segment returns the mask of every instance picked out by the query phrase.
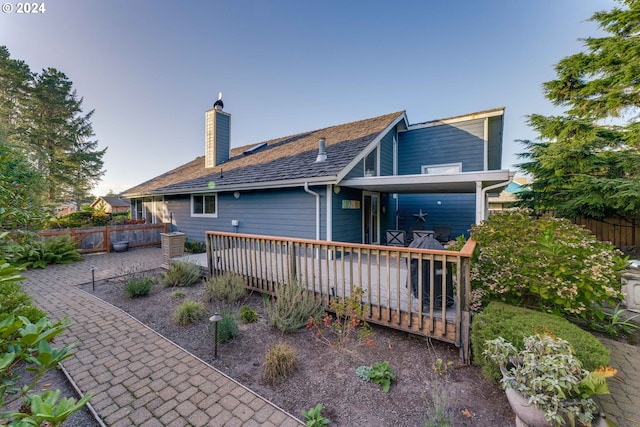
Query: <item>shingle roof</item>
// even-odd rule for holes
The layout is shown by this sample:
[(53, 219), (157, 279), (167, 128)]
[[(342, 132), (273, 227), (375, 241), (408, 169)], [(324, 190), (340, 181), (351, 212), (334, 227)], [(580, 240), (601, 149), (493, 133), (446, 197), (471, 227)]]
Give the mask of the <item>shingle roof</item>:
[(101, 196), (92, 203), (92, 206), (96, 204), (100, 199), (104, 200), (104, 202), (112, 206), (113, 207), (130, 207), (130, 203), (117, 197), (103, 196)]
[[(265, 146), (248, 155), (242, 153), (248, 149), (264, 143), (254, 144), (231, 149), (231, 159), (213, 168), (205, 168), (204, 156), (199, 157), (190, 162), (123, 192), (128, 197), (144, 195), (174, 193), (203, 190), (207, 188), (209, 183), (214, 182), (216, 187), (263, 183), (336, 176), (347, 166), (373, 141), (404, 112), (397, 112), (381, 116), (271, 140), (267, 141)], [(325, 137), (327, 150), (327, 161), (315, 163), (318, 150), (318, 139)]]

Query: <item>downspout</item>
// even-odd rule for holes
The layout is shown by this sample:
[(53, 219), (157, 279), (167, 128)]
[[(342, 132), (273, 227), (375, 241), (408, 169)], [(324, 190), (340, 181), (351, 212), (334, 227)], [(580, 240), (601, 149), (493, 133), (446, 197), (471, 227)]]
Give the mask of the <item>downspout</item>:
[(486, 196), (487, 192), (496, 188), (505, 187), (509, 185), (513, 180), (515, 174), (511, 173), (508, 180), (501, 183), (495, 184), (485, 188), (481, 189), (480, 193), (481, 193), (482, 208), (481, 211), (480, 219), (476, 218), (476, 223), (480, 223), (481, 220), (487, 219), (487, 215), (486, 203), (487, 205)]
[(316, 211), (316, 240), (320, 240), (320, 194), (317, 193), (309, 189), (308, 182), (304, 182), (304, 191), (316, 197), (316, 207), (315, 209)]

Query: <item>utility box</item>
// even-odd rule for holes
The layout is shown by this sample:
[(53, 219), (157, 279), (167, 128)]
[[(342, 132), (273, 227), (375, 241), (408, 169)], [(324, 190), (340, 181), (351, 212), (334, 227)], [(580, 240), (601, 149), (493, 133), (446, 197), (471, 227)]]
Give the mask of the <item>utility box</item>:
[(627, 309), (635, 311), (640, 311), (640, 262), (636, 261), (635, 264), (632, 260), (632, 267), (628, 268), (626, 272), (622, 276), (623, 291), (626, 295), (625, 299), (626, 301)]
[(162, 267), (168, 270), (171, 259), (184, 256), (184, 245), (186, 236), (185, 233), (177, 232), (172, 232), (170, 233), (160, 233), (161, 239), (161, 244), (163, 260)]

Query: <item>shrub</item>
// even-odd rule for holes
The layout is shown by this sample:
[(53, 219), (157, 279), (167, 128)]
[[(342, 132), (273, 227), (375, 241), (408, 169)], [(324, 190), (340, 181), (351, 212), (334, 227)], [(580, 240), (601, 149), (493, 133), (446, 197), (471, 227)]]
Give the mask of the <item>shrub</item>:
[[(231, 341), (240, 335), (240, 332), (236, 316), (233, 312), (226, 311), (219, 314), (223, 317), (218, 323), (218, 341), (222, 343), (230, 342)], [(211, 323), (211, 333), (213, 336), (214, 332), (215, 324)]]
[(274, 385), (280, 381), (287, 378), (296, 369), (297, 363), (296, 352), (294, 348), (283, 342), (270, 346), (264, 357), (263, 372), (263, 379), (268, 383)]
[(215, 300), (231, 303), (236, 302), (246, 294), (246, 284), (244, 279), (241, 275), (232, 273), (223, 273), (225, 274), (209, 277), (205, 283), (205, 295), (210, 301)]
[(199, 265), (185, 261), (175, 261), (170, 264), (169, 269), (161, 274), (160, 281), (164, 286), (180, 286), (182, 287), (189, 286), (201, 280), (201, 270)]
[(206, 246), (203, 242), (186, 239), (184, 243), (184, 245), (185, 251), (193, 254), (204, 253), (206, 252)]
[(317, 338), (325, 342), (342, 350), (352, 343), (357, 344), (373, 345), (372, 337), (373, 333), (368, 323), (364, 320), (365, 310), (362, 301), (364, 290), (359, 287), (355, 287), (349, 296), (344, 298), (334, 298), (330, 304), (330, 309), (335, 313), (335, 317), (325, 312), (322, 319), (309, 318), (306, 325), (308, 330), (312, 332)]
[(472, 325), (471, 340), (474, 364), (481, 365), (484, 376), (491, 381), (496, 381), (501, 378), (499, 366), (493, 362), (486, 361), (482, 356), (486, 341), (501, 337), (510, 342), (518, 349), (522, 349), (524, 344), (524, 337), (534, 334), (534, 328), (544, 328), (560, 338), (567, 340), (574, 349), (576, 357), (581, 361), (584, 368), (591, 371), (608, 364), (610, 356), (609, 350), (596, 338), (588, 332), (581, 329), (563, 318), (553, 315), (539, 312), (498, 302), (492, 302), (481, 313), (474, 315)]
[(292, 332), (301, 328), (306, 324), (310, 317), (315, 319), (322, 317), (323, 309), (321, 303), (304, 287), (295, 281), (288, 284), (280, 283), (276, 284), (275, 289), (275, 300), (265, 299), (266, 307), (266, 311), (269, 318), (269, 324), (284, 332)]
[(174, 310), (173, 319), (178, 325), (183, 325), (183, 326), (198, 322), (206, 318), (208, 311), (204, 304), (202, 302), (190, 300), (187, 299)]
[(246, 306), (242, 306), (240, 309), (240, 316), (241, 320), (245, 323), (253, 323), (258, 321), (258, 316), (256, 312), (252, 307)]
[(0, 261), (0, 320), (3, 320), (10, 315), (23, 316), (33, 323), (42, 318), (46, 314), (34, 306), (32, 298), (24, 292), (22, 287), (17, 282), (19, 280), (19, 269), (12, 267), (7, 263)]
[(521, 209), (492, 215), (488, 220), (472, 227), (471, 237), (478, 242), (478, 252), (472, 264), (471, 275), (473, 287), (482, 291), (484, 301), (496, 299), (512, 304), (565, 315), (603, 319), (602, 307), (606, 304), (615, 305), (622, 299), (620, 274), (626, 266), (626, 258), (611, 245), (597, 241), (589, 232), (567, 220), (545, 216), (535, 219), (528, 210)]
[(151, 292), (154, 285), (154, 281), (152, 277), (146, 276), (135, 276), (128, 279), (124, 285), (124, 289), (128, 296), (132, 298), (144, 296), (148, 296)]
[(43, 240), (36, 240), (31, 245), (24, 253), (19, 262), (27, 265), (33, 268), (44, 268), (50, 264), (69, 264), (83, 259), (73, 239), (67, 235), (53, 237)]

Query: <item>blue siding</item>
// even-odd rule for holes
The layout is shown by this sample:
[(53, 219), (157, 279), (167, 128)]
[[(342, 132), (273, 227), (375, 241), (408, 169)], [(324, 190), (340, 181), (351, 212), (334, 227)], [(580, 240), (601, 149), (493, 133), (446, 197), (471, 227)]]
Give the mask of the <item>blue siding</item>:
[[(471, 225), (475, 223), (475, 194), (433, 194), (415, 195), (401, 194), (399, 197), (399, 210), (400, 228), (409, 231), (415, 228), (433, 229), (434, 226), (448, 226), (452, 228), (451, 238), (461, 235), (469, 236), (469, 232)], [(420, 209), (428, 214), (425, 222), (418, 222), (413, 215), (418, 213)]]
[(395, 134), (395, 130), (391, 131), (381, 140), (380, 147), (380, 176), (393, 175), (393, 138)]
[(478, 119), (450, 125), (441, 125), (407, 131), (399, 133), (398, 153), (399, 174), (420, 174), (422, 165), (430, 165), (462, 162), (462, 172), (484, 170), (484, 119)]
[(488, 168), (490, 170), (501, 170), (502, 150), (503, 116), (489, 117), (489, 145)]
[(333, 216), (332, 220), (333, 228), (333, 233), (332, 237), (334, 241), (353, 243), (362, 243), (362, 203), (360, 209), (342, 209), (342, 200), (357, 200), (362, 202), (362, 192), (358, 190), (347, 188), (341, 188), (340, 194), (333, 194)]
[[(218, 193), (218, 218), (204, 218), (190, 217), (190, 196), (166, 196), (167, 207), (169, 212), (173, 214), (173, 221), (176, 230), (186, 233), (189, 239), (203, 241), (205, 231), (220, 231), (231, 232), (235, 231), (231, 224), (232, 220), (239, 220), (238, 233), (266, 235), (315, 239), (316, 231), (315, 197), (305, 192), (302, 187), (278, 190), (241, 192), (239, 198), (235, 199), (232, 193)], [(309, 188), (321, 195), (320, 202), (321, 239), (326, 238), (326, 192), (324, 186)]]

